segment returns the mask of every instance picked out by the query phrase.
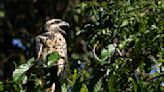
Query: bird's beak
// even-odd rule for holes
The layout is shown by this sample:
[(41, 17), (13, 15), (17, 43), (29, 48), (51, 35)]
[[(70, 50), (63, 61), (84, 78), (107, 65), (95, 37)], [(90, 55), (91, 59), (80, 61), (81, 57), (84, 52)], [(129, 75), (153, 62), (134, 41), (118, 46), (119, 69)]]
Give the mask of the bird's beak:
[(66, 35), (67, 34), (64, 30), (60, 30), (60, 32)]
[(64, 30), (60, 30), (62, 33), (66, 35), (66, 32), (65, 31), (70, 27), (69, 23), (68, 23), (64, 21), (61, 23), (61, 28)]
[(69, 23), (63, 21), (63, 25), (69, 27)]

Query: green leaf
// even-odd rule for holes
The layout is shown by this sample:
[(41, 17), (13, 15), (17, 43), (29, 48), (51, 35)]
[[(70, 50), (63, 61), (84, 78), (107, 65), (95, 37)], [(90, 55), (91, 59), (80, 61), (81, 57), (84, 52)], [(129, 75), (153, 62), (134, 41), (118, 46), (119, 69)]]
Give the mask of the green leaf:
[(128, 77), (130, 78), (127, 80), (132, 81), (134, 88), (134, 92), (137, 92), (138, 87), (133, 78), (132, 77)]
[(5, 12), (1, 11), (0, 12), (0, 18), (4, 18), (5, 16)]
[(123, 41), (121, 41), (119, 45), (119, 48), (122, 49), (126, 46), (127, 41), (125, 40)]
[(83, 83), (81, 88), (80, 91), (81, 92), (89, 92), (89, 91), (86, 85)]
[(36, 59), (32, 58), (27, 61), (27, 62), (29, 65), (33, 65), (35, 61), (35, 60)]
[(105, 60), (109, 57), (112, 56), (113, 52), (114, 54), (115, 48), (113, 44), (109, 44), (107, 47), (107, 48), (102, 49), (100, 58), (103, 60)]
[(28, 63), (23, 64), (17, 67), (19, 68), (15, 69), (15, 71), (13, 73), (12, 78), (13, 76), (13, 81), (19, 84), (20, 82), (21, 84), (27, 81), (27, 76), (25, 75), (26, 71), (28, 71), (30, 67), (34, 64), (35, 59), (33, 58), (28, 61), (26, 62)]
[(109, 78), (108, 84), (109, 88), (109, 91), (112, 92), (116, 92), (116, 87), (117, 83), (116, 85), (117, 78), (116, 75), (111, 75)]
[(60, 55), (56, 52), (50, 54), (46, 57), (48, 58), (47, 67), (52, 67), (56, 62), (57, 64), (58, 59), (59, 61)]
[(66, 84), (63, 84), (61, 87), (61, 92), (67, 92), (67, 89)]
[(164, 62), (164, 59), (160, 59), (159, 62)]
[(107, 6), (107, 2), (103, 1), (103, 3), (102, 1), (100, 5), (103, 7)]
[(96, 83), (94, 87), (93, 92), (102, 92), (103, 88), (102, 90), (102, 78), (100, 78), (97, 83)]
[(127, 25), (128, 25), (129, 21), (128, 23), (128, 20), (123, 20), (123, 23), (122, 21), (121, 27), (123, 27)]
[(3, 81), (2, 83), (0, 80), (0, 91), (3, 91), (4, 89)]
[(78, 77), (78, 73), (77, 69), (74, 69), (73, 80), (72, 79), (73, 85), (75, 83)]

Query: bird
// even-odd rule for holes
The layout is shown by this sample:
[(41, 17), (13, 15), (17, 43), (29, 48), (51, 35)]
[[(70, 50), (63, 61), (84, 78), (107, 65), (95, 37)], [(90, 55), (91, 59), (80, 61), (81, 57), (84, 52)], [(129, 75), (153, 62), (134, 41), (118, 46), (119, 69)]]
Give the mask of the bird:
[(35, 40), (35, 44), (36, 60), (37, 61), (41, 62), (46, 60), (47, 56), (52, 53), (57, 52), (60, 56), (60, 58), (56, 61), (58, 62), (53, 65), (53, 68), (51, 68), (51, 72), (52, 76), (50, 74), (51, 82), (50, 87), (46, 89), (46, 92), (54, 92), (57, 85), (56, 86), (55, 81), (56, 79), (52, 77), (59, 77), (63, 76), (66, 67), (67, 61), (67, 45), (66, 40), (64, 36), (65, 34), (66, 36), (66, 32), (65, 28), (69, 28), (69, 23), (66, 22), (60, 19), (51, 19), (46, 22), (42, 30), (42, 33), (36, 36)]

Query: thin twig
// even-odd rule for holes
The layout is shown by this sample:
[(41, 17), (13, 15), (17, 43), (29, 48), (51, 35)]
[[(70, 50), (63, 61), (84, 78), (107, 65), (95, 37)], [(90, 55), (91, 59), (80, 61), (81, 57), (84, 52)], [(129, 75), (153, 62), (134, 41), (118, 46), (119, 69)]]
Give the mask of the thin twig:
[(99, 58), (95, 52), (95, 50), (99, 42), (98, 40), (94, 46), (93, 50), (92, 50), (95, 58), (99, 61), (103, 61), (103, 60)]
[(159, 77), (164, 76), (164, 73), (160, 73), (160, 74), (154, 77), (150, 78), (147, 79), (146, 82), (149, 82)]
[(120, 56), (124, 56), (123, 55), (119, 49), (118, 48), (116, 44), (115, 43), (113, 44)]
[[(95, 51), (96, 48), (99, 42), (98, 40), (94, 46), (93, 51), (93, 53), (95, 58), (99, 61), (105, 61), (101, 59), (97, 56), (97, 55)], [(118, 49), (116, 44), (113, 44), (113, 45), (120, 56), (124, 56), (123, 55), (119, 49)]]

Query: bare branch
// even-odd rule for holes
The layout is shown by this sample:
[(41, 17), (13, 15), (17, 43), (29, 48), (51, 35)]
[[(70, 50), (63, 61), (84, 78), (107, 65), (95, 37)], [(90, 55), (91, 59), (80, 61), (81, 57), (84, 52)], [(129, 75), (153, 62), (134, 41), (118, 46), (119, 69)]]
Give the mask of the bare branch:
[(116, 44), (113, 44), (120, 56), (124, 56), (123, 55), (119, 49), (118, 49)]
[(104, 61), (98, 57), (95, 51), (96, 48), (99, 42), (98, 40), (94, 46), (93, 50), (92, 50), (95, 58), (99, 61)]

